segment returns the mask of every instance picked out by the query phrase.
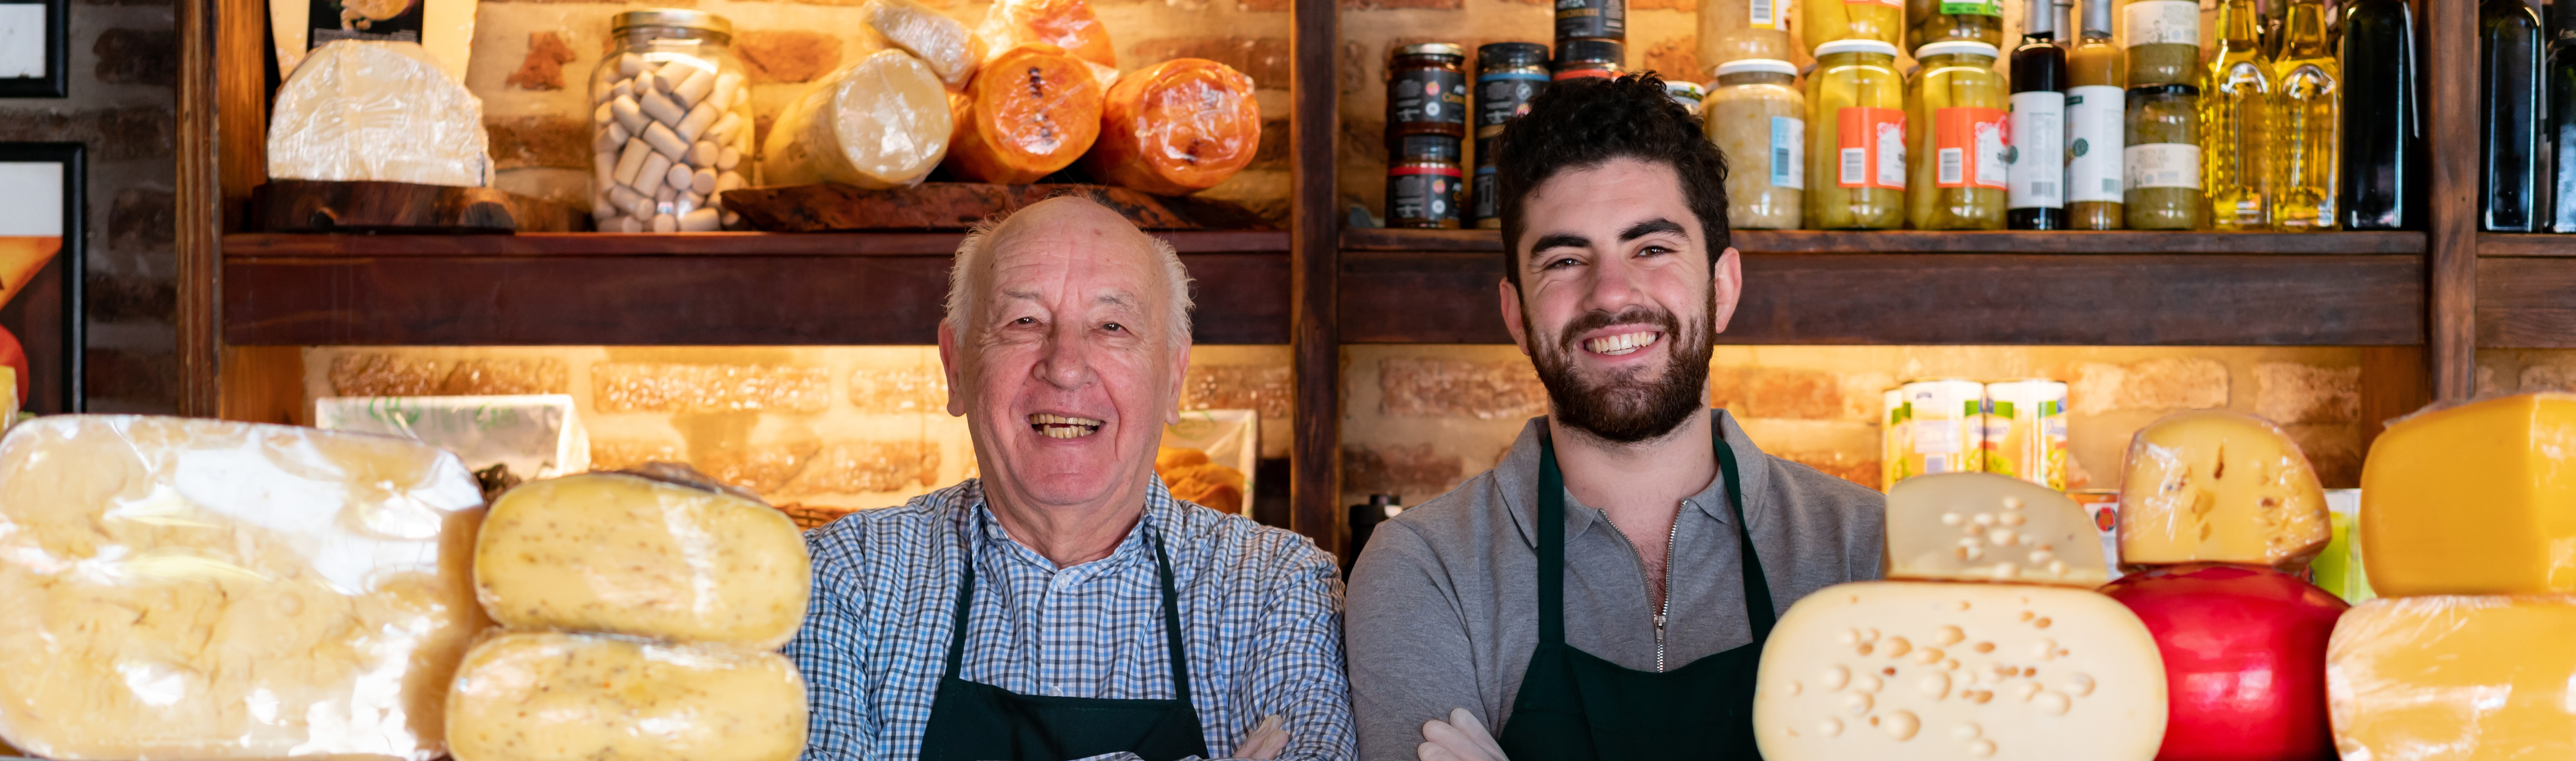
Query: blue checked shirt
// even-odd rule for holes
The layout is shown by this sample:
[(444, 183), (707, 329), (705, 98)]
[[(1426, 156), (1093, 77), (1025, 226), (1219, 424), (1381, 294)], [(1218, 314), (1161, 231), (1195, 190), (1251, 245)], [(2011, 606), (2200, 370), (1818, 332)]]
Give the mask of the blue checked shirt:
[(1139, 526), (1105, 558), (1064, 569), (1009, 538), (984, 502), (979, 481), (971, 479), (891, 509), (860, 511), (807, 533), (815, 583), (805, 624), (783, 650), (807, 679), (812, 722), (803, 761), (874, 761), (917, 759), (944, 664), (966, 541), (972, 543), (979, 583), (970, 610), (960, 678), (1023, 694), (1112, 699), (1174, 698), (1151, 536), (1161, 538), (1174, 572), (1193, 698), (1208, 749), (1222, 758), (1266, 715), (1279, 714), (1291, 739), (1280, 760), (1341, 760), (1356, 756), (1341, 638), (1342, 585), (1335, 562), (1302, 536), (1175, 499), (1158, 480), (1151, 487)]

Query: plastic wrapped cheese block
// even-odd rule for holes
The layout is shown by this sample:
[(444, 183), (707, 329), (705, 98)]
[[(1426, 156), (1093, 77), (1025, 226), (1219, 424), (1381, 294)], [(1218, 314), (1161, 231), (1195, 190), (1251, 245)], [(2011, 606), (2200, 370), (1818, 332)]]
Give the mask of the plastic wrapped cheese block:
[(1762, 650), (1752, 719), (1762, 757), (1768, 761), (1937, 760), (1976, 761), (2148, 761), (2156, 756), (2166, 723), (2165, 679), (2156, 643), (2135, 614), (2095, 592), (2044, 586), (1883, 581), (1831, 586), (1800, 600), (1781, 618)]
[(990, 8), (976, 31), (988, 51), (988, 63), (1013, 47), (1032, 42), (1052, 45), (1091, 65), (1109, 70), (1100, 83), (1104, 88), (1114, 79), (1117, 65), (1116, 53), (1106, 27), (1097, 17), (1087, 0), (1001, 0)]
[(969, 81), (984, 55), (982, 39), (968, 31), (962, 23), (943, 13), (912, 0), (870, 0), (866, 10), (869, 25), (893, 44), (919, 58), (950, 87), (961, 88)]
[(778, 125), (770, 131), (763, 165), (766, 183), (783, 185), (835, 182), (870, 189), (881, 189), (919, 182), (946, 157), (953, 127), (947, 92), (931, 69), (920, 60), (899, 50), (880, 50), (828, 76), (782, 114)]
[(268, 176), (275, 179), (405, 182), (419, 184), (478, 187), (489, 184), (491, 167), (480, 101), (416, 43), (346, 40), (330, 43), (312, 51), (280, 87), (273, 107), (266, 154)]
[(954, 99), (956, 130), (949, 147), (948, 165), (953, 173), (971, 181), (1007, 184), (1028, 184), (1071, 164), (1092, 146), (1100, 131), (1103, 95), (1100, 85), (1085, 70), (1082, 62), (1049, 43), (1028, 43), (1009, 49), (987, 61), (961, 98)]
[(2533, 761), (2576, 758), (2576, 646), (2576, 596), (2436, 596), (2375, 599), (2354, 607), (2339, 620), (2328, 647), (2327, 690), (2336, 747), (2345, 761)]
[(53, 416), (22, 423), (0, 441), (0, 675), (0, 736), (24, 751), (54, 759), (275, 759), (295, 756), (424, 761), (445, 753), (442, 713), (451, 672), (483, 619), (471, 593), (470, 553), (482, 502), (475, 481), (454, 456), (428, 446), (388, 437), (210, 420), (128, 416)]
[(2320, 482), (2304, 454), (2278, 426), (2257, 417), (2215, 409), (2169, 414), (2136, 433), (2127, 455), (2119, 510), (2121, 563), (2130, 566), (2207, 562), (2241, 563), (2296, 570), (2321, 551), (2331, 539), (2331, 526)]
[(2369, 583), (2380, 595), (2559, 593), (2576, 592), (2576, 395), (2531, 393), (2421, 413), (2392, 424), (2373, 444), (2362, 473), (2360, 541)]
[(1214, 60), (1185, 58), (1168, 61), (1124, 76), (1106, 92), (1100, 139), (1082, 161), (1085, 170), (1103, 182), (1153, 193), (1181, 195), (1212, 187), (1233, 176), (1251, 161), (1259, 147), (1261, 118), (1251, 78)]
[(1919, 476), (1899, 482), (1887, 495), (1888, 579), (2031, 582), (2091, 589), (2109, 580), (2093, 521), (2086, 511), (2063, 493), (2008, 476), (1983, 473), (1956, 473)]
[(577, 416), (575, 399), (562, 393), (533, 395), (381, 397), (327, 397), (315, 400), (315, 424), (318, 428), (381, 434), (417, 440), (457, 454), (470, 470), (481, 472), (494, 467), (515, 480), (548, 478), (589, 470), (589, 440)]
[(792, 761), (801, 753), (807, 734), (808, 711), (803, 683), (792, 663), (777, 653), (718, 645), (665, 645), (615, 637), (544, 632), (512, 632), (491, 637), (475, 645), (457, 673), (447, 712), (448, 732), (456, 761)]
[(474, 575), (479, 596), (493, 619), (509, 627), (562, 629), (766, 647), (781, 646), (801, 623), (810, 587), (810, 565), (802, 537), (787, 515), (754, 499), (734, 493), (622, 473), (592, 473), (526, 483), (496, 499), (476, 546)]

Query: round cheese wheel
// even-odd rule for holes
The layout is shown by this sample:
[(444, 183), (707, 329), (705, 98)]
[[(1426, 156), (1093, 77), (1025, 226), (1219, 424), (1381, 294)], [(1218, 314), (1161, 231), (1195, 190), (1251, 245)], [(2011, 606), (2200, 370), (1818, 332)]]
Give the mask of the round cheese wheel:
[(795, 761), (807, 740), (809, 712), (804, 682), (792, 662), (777, 653), (722, 645), (661, 643), (616, 637), (550, 632), (503, 632), (482, 639), (463, 657), (448, 695), (445, 729), (456, 761)]
[(1117, 65), (1115, 50), (1105, 26), (1094, 13), (1087, 0), (1003, 0), (991, 7), (977, 32), (990, 52), (988, 64), (1010, 48), (1029, 42), (1042, 42), (1056, 46), (1085, 61), (1114, 70)]
[(957, 127), (948, 149), (950, 171), (969, 181), (1008, 184), (1027, 184), (1069, 165), (1091, 148), (1100, 133), (1103, 93), (1083, 61), (1048, 43), (1023, 43), (986, 62), (960, 98), (953, 100)]
[(1260, 115), (1251, 78), (1219, 62), (1183, 57), (1123, 76), (1107, 93), (1098, 145), (1081, 160), (1085, 171), (1105, 183), (1159, 194), (1182, 195), (1218, 185), (1246, 166), (1256, 154), (1260, 138)]
[(942, 82), (927, 64), (902, 50), (880, 50), (831, 75), (786, 110), (769, 136), (764, 167), (768, 183), (784, 185), (836, 182), (873, 190), (918, 182), (945, 157), (954, 126)]

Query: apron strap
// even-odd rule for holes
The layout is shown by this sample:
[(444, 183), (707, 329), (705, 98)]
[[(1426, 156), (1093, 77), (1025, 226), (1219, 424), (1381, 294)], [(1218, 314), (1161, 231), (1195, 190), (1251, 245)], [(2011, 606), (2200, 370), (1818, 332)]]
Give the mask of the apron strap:
[(1543, 648), (1562, 644), (1564, 640), (1562, 609), (1563, 591), (1562, 583), (1564, 550), (1563, 527), (1563, 477), (1553, 453), (1551, 432), (1543, 429), (1539, 435), (1541, 462), (1536, 515), (1539, 628), (1538, 645)]
[(954, 609), (952, 631), (945, 659), (943, 680), (953, 680), (959, 676), (964, 640), (967, 636), (969, 612), (975, 583), (975, 555), (971, 550), (975, 538), (961, 535), (961, 581), (957, 600)]
[(1192, 700), (1184, 639), (1181, 634), (1180, 620), (1177, 609), (1177, 596), (1175, 580), (1161, 540), (1157, 534), (1153, 541), (1162, 595), (1162, 607), (1175, 699), (1187, 704)]
[(1744, 510), (1744, 497), (1740, 485), (1738, 461), (1729, 444), (1724, 440), (1721, 427), (1712, 424), (1714, 442), (1731, 511), (1739, 529), (1741, 576), (1753, 642), (1759, 644), (1767, 640), (1776, 622), (1772, 597), (1750, 533), (1750, 526)]

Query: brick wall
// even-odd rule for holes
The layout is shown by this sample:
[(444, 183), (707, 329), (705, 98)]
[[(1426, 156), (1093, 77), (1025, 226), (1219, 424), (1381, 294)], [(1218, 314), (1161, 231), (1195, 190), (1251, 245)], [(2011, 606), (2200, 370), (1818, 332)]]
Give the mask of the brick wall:
[(165, 412), (176, 409), (174, 207), (174, 87), (178, 58), (172, 5), (151, 0), (73, 0), (70, 4), (69, 97), (62, 99), (0, 99), (0, 141), (75, 141), (87, 144), (87, 229), (78, 232), (87, 246), (86, 268), (90, 310), (88, 391), (91, 410)]

